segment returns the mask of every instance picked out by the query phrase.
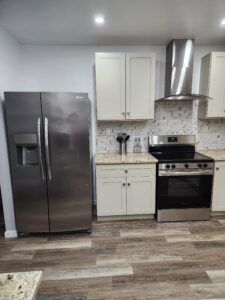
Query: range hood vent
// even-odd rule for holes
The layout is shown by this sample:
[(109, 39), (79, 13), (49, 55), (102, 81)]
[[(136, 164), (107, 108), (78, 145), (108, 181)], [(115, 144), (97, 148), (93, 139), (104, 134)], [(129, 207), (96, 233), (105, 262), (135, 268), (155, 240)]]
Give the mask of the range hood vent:
[(196, 94), (192, 94), (192, 79), (193, 69), (194, 47), (194, 39), (173, 39), (168, 45), (166, 51), (166, 63), (165, 86), (165, 97), (155, 101), (176, 100), (202, 100), (206, 101), (212, 98), (202, 95)]

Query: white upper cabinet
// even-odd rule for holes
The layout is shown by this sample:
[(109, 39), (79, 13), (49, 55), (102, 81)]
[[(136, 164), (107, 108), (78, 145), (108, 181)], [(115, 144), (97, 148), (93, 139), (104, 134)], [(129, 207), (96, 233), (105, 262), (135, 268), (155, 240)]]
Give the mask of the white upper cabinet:
[(125, 117), (125, 53), (96, 53), (96, 83), (97, 105), (97, 114), (98, 120), (123, 120)]
[(200, 86), (199, 93), (210, 97), (213, 99), (206, 102), (200, 102), (199, 108), (199, 112), (198, 116), (201, 118), (225, 118), (225, 52), (212, 52), (202, 58), (201, 63)]
[(132, 54), (126, 54), (126, 115), (127, 119), (154, 119), (154, 107), (155, 85), (155, 54)]
[(154, 117), (155, 80), (155, 54), (147, 53), (148, 54), (138, 53), (96, 53), (96, 81), (97, 103), (97, 120), (136, 120), (153, 119)]

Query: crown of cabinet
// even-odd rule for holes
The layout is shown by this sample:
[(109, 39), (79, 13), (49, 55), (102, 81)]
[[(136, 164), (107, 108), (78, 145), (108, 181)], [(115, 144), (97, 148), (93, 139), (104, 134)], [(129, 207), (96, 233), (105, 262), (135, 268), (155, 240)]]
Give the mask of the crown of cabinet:
[(96, 53), (95, 57), (96, 79), (97, 114), (97, 120), (146, 120), (154, 118), (155, 83), (155, 53)]

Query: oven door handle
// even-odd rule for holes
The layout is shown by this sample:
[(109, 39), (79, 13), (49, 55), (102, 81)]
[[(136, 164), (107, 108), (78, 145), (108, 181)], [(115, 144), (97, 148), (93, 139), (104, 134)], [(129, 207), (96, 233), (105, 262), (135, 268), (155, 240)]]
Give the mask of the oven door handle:
[(208, 169), (206, 170), (196, 170), (178, 171), (172, 171), (165, 170), (167, 171), (161, 170), (159, 170), (159, 176), (196, 176), (209, 175), (213, 175), (213, 169)]

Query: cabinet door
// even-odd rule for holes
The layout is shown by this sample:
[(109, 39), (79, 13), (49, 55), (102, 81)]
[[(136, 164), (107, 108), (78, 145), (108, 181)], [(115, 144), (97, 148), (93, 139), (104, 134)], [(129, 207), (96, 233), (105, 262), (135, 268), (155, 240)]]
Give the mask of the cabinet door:
[(151, 177), (128, 177), (127, 182), (127, 213), (128, 215), (149, 214), (154, 214), (155, 212), (155, 183), (153, 177), (149, 176)]
[(150, 53), (146, 54), (137, 54), (126, 54), (126, 119), (154, 119), (154, 109), (155, 87), (155, 55)]
[(211, 54), (211, 63), (210, 67), (211, 67), (210, 73), (209, 84), (209, 96), (213, 98), (213, 100), (209, 101), (208, 102), (207, 117), (225, 117), (225, 53), (223, 53), (215, 52)]
[(224, 187), (225, 169), (225, 162), (220, 162), (222, 163), (216, 163), (214, 177), (213, 191), (212, 204), (212, 211), (225, 211), (225, 191)]
[(96, 53), (96, 83), (97, 105), (97, 120), (121, 120), (125, 119), (125, 53)]
[(100, 216), (126, 215), (126, 178), (103, 178), (99, 177), (101, 178), (97, 178), (97, 215)]

